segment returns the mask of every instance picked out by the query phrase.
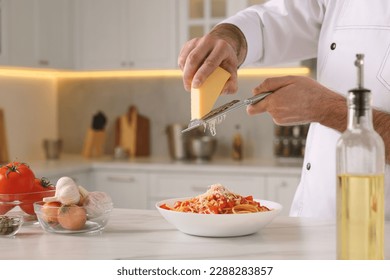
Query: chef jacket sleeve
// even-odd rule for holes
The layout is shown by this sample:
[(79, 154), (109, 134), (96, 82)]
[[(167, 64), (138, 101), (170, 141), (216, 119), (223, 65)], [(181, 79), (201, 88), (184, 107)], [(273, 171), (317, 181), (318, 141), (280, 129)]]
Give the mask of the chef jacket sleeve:
[(247, 41), (248, 48), (246, 58), (243, 65), (259, 63), (266, 65), (275, 64), (282, 62), (290, 62), (315, 57), (317, 53), (317, 47), (321, 26), (325, 11), (325, 0), (272, 0), (262, 5), (254, 5), (223, 21), (225, 23), (230, 23), (236, 25), (243, 33)]

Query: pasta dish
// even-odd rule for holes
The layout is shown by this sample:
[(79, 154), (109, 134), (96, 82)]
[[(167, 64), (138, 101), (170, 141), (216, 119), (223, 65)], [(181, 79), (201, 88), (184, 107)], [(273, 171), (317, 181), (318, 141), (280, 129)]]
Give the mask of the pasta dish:
[(265, 206), (261, 206), (259, 202), (255, 201), (252, 196), (248, 196), (244, 197), (240, 195), (231, 192), (226, 188), (220, 184), (214, 184), (203, 194), (197, 196), (183, 201), (177, 201), (172, 207), (166, 204), (159, 205), (161, 208), (179, 212), (189, 212), (201, 214), (239, 214), (271, 211)]

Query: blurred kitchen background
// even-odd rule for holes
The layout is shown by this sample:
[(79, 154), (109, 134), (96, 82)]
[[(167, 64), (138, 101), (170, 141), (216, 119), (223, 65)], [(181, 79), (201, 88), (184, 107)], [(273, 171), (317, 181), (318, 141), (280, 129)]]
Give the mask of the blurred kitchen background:
[[(117, 118), (126, 113), (131, 105), (136, 106), (140, 114), (148, 118), (150, 122), (150, 156), (163, 158), (169, 156), (166, 128), (172, 124), (187, 125), (190, 119), (190, 95), (183, 88), (180, 72), (177, 67), (177, 57), (183, 43), (189, 39), (203, 34), (223, 19), (245, 7), (266, 1), (244, 0), (0, 0), (0, 108), (3, 112), (5, 138), (11, 160), (41, 159), (45, 157), (42, 145), (43, 139), (61, 139), (63, 143), (63, 153), (81, 154), (87, 131), (91, 125), (93, 115), (100, 111), (106, 115), (107, 119), (104, 154), (113, 156), (115, 145), (115, 123)], [(238, 132), (242, 135), (244, 158), (300, 157), (307, 127), (284, 128), (276, 127), (268, 114), (248, 117), (244, 108), (228, 114), (224, 122), (217, 126), (217, 149), (215, 157), (231, 157), (233, 136)], [(239, 76), (239, 92), (235, 95), (222, 96), (217, 105), (236, 99), (243, 99), (252, 95), (251, 90), (269, 76), (294, 74), (314, 76), (315, 61), (309, 60), (304, 62), (296, 61), (281, 65), (271, 65), (261, 68), (255, 66), (244, 69)]]

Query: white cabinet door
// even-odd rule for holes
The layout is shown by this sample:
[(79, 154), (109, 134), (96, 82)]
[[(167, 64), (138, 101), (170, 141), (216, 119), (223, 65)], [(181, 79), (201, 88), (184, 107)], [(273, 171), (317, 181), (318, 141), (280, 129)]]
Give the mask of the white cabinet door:
[(71, 23), (72, 17), (71, 13), (72, 1), (66, 0), (35, 0), (36, 6), (35, 22), (36, 26), (36, 51), (35, 55), (36, 61), (38, 67), (57, 68), (69, 68), (73, 67), (72, 36)]
[(34, 67), (57, 68), (70, 68), (72, 65), (72, 52), (71, 13), (70, 15), (72, 1), (66, 0), (3, 0), (2, 5), (5, 9), (1, 20), (5, 21), (4, 25), (6, 29), (3, 44), (7, 52), (7, 59), (6, 64), (15, 66)]
[(281, 215), (288, 216), (295, 193), (295, 192), (300, 180), (300, 176), (278, 175), (280, 176), (267, 176), (266, 182), (268, 193), (268, 199), (279, 203), (283, 206), (283, 210)]
[(173, 68), (177, 67), (177, 55), (178, 57), (176, 37), (178, 27), (176, 24), (176, 1), (168, 0), (130, 0), (128, 8), (129, 15), (128, 18), (127, 44), (128, 56), (128, 62), (130, 67), (139, 68)]
[(84, 0), (77, 3), (76, 15), (77, 37), (77, 67), (83, 69), (117, 69), (140, 68), (164, 68), (176, 66), (177, 53), (176, 48), (176, 19), (176, 4), (175, 0), (101, 0)]
[(196, 196), (207, 191), (208, 187), (213, 184), (220, 183), (232, 191), (244, 196), (251, 195), (255, 198), (259, 198), (261, 199), (265, 197), (265, 182), (263, 177), (259, 176), (245, 176), (241, 174), (217, 173), (212, 174), (179, 172), (175, 173), (166, 172), (162, 173), (155, 172), (151, 174), (149, 194), (149, 208), (154, 210), (156, 202), (165, 199)]
[(148, 181), (148, 174), (144, 172), (126, 171), (110, 171), (94, 170), (94, 177), (95, 187), (97, 191), (102, 191), (107, 193), (111, 196), (115, 208), (124, 208), (147, 209)]
[(6, 45), (8, 29), (6, 28), (8, 27), (6, 18), (7, 18), (8, 9), (7, 8), (7, 1), (5, 0), (0, 0), (0, 65), (6, 65), (8, 62), (7, 43)]
[(32, 67), (36, 65), (35, 52), (35, 23), (34, 18), (36, 10), (35, 1), (27, 0), (7, 0), (7, 13), (6, 17), (7, 21), (6, 28), (7, 26), (7, 39), (6, 39), (8, 54), (8, 64), (18, 66), (27, 66)]
[(126, 4), (125, 0), (85, 0), (78, 1), (75, 7), (76, 29), (77, 67), (84, 69), (116, 69), (121, 67), (121, 63), (124, 62), (125, 57), (124, 50), (125, 38), (125, 28)]

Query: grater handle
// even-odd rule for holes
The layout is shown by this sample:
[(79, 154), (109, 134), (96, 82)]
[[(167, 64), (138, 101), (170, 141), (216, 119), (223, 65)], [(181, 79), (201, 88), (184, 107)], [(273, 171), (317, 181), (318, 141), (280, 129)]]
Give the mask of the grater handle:
[(252, 97), (248, 98), (244, 100), (245, 105), (253, 105), (257, 103), (266, 97), (273, 92), (264, 92), (266, 93), (259, 94)]

